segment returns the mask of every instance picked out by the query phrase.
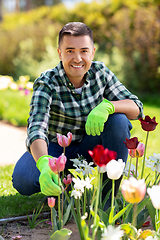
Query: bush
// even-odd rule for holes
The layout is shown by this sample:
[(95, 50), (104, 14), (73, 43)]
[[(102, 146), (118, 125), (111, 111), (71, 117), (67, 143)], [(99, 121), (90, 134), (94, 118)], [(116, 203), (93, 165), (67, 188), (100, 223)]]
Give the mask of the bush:
[[(59, 61), (56, 53), (57, 43), (57, 35), (62, 26), (68, 22), (73, 21), (82, 21), (92, 28), (94, 34), (94, 38), (99, 47), (99, 51), (97, 55), (99, 59), (110, 59), (110, 66), (112, 71), (119, 71), (120, 80), (124, 82), (129, 89), (134, 90), (138, 90), (149, 92), (160, 92), (160, 71), (158, 67), (160, 64), (160, 60), (158, 52), (159, 46), (159, 20), (158, 18), (160, 9), (156, 1), (145, 0), (141, 1), (113, 0), (110, 4), (105, 1), (95, 2), (88, 4), (83, 2), (78, 4), (72, 9), (68, 9), (62, 4), (51, 7), (41, 7), (26, 13), (13, 14), (4, 16), (4, 20), (0, 25), (0, 33), (1, 37), (0, 46), (1, 51), (0, 66), (0, 74), (13, 76), (15, 80), (21, 75), (29, 74), (32, 80), (36, 78), (45, 68), (52, 67)], [(116, 56), (113, 61), (113, 55)], [(120, 57), (122, 61), (120, 64)], [(119, 65), (117, 66), (117, 61)]]

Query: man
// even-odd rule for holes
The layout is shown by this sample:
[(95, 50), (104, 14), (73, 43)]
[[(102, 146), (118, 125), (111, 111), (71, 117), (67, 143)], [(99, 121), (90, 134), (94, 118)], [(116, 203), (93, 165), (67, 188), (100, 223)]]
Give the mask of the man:
[[(58, 146), (56, 134), (59, 133), (65, 135), (70, 131), (73, 135), (73, 139), (71, 145), (66, 148), (66, 155), (67, 159), (66, 169), (71, 168), (72, 164), (70, 160), (77, 157), (77, 154), (81, 155), (89, 161), (93, 161), (88, 154), (88, 150), (92, 150), (96, 145), (100, 144), (109, 149), (117, 152), (117, 159), (121, 158), (125, 162), (127, 161), (128, 151), (124, 143), (125, 139), (130, 137), (131, 124), (128, 119), (136, 119), (142, 116), (143, 109), (142, 104), (135, 95), (131, 94), (119, 81), (113, 73), (102, 63), (93, 61), (95, 50), (92, 33), (91, 29), (81, 22), (73, 22), (65, 25), (59, 33), (59, 44), (58, 51), (60, 62), (55, 68), (43, 72), (39, 78), (35, 80), (33, 94), (30, 107), (30, 115), (28, 122), (27, 152), (20, 158), (15, 167), (13, 175), (13, 185), (21, 194), (30, 195), (40, 191), (48, 196), (53, 195), (57, 195), (61, 192), (60, 188), (57, 184), (57, 175), (50, 171), (48, 164), (48, 156), (59, 157), (62, 153), (62, 147)], [(105, 188), (103, 192), (103, 199), (111, 187), (110, 182)], [(118, 190), (120, 180), (116, 182), (116, 193)], [(108, 178), (105, 172), (104, 179)]]

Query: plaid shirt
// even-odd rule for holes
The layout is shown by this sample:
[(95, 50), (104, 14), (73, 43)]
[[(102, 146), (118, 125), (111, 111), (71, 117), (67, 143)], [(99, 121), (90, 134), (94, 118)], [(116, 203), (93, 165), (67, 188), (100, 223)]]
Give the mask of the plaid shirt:
[(33, 89), (34, 89), (30, 107), (30, 116), (28, 120), (28, 135), (26, 143), (29, 151), (31, 143), (35, 140), (40, 138), (45, 140), (47, 143), (52, 142), (57, 142), (56, 132), (65, 135), (69, 132), (71, 132), (73, 136), (73, 141), (78, 141), (82, 139), (85, 133), (85, 125), (88, 115), (94, 107), (98, 105), (105, 98), (111, 101), (126, 99), (131, 99), (137, 104), (140, 109), (140, 117), (142, 116), (143, 108), (142, 104), (135, 95), (131, 94), (119, 81), (113, 73), (106, 67), (104, 63), (94, 61), (86, 74), (86, 80), (82, 88), (82, 92), (80, 95), (76, 92), (74, 87), (67, 77), (64, 70), (61, 62), (54, 68), (43, 72), (39, 78), (35, 80)]

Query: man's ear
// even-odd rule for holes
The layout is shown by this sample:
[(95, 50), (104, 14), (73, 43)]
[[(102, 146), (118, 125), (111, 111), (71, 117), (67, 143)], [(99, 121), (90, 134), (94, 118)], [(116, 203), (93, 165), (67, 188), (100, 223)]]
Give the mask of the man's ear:
[(59, 57), (60, 60), (62, 60), (61, 52), (59, 47), (58, 46), (57, 50)]
[(94, 45), (92, 53), (92, 61), (94, 58), (96, 47)]

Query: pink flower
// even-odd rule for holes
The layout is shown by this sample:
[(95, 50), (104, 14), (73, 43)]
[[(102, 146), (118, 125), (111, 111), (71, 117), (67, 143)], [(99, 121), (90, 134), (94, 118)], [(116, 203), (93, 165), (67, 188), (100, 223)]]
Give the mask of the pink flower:
[(57, 132), (57, 137), (58, 143), (61, 147), (65, 147), (69, 146), (72, 140), (72, 133), (68, 132), (67, 134), (67, 138), (65, 135), (58, 134)]
[(129, 154), (132, 158), (137, 157), (142, 157), (144, 153), (145, 148), (145, 144), (140, 142), (139, 141), (137, 148), (135, 149), (128, 149)]
[(71, 183), (72, 181), (71, 174), (69, 174), (67, 175), (67, 179), (65, 178), (63, 179), (63, 183), (66, 185), (72, 184)]
[(67, 159), (66, 157), (63, 152), (62, 155), (58, 158), (52, 157), (54, 158), (49, 158), (49, 166), (52, 171), (57, 174), (58, 173), (64, 170), (65, 168), (65, 166)]
[(57, 200), (53, 197), (49, 197), (51, 198), (48, 198), (48, 205), (51, 209), (52, 208), (55, 206), (55, 200)]
[(19, 235), (17, 236), (11, 238), (15, 240), (22, 238), (22, 236)]

